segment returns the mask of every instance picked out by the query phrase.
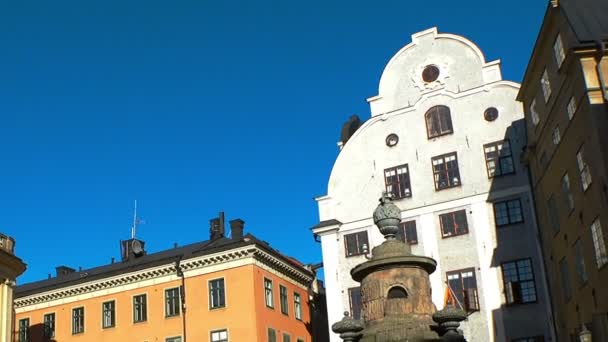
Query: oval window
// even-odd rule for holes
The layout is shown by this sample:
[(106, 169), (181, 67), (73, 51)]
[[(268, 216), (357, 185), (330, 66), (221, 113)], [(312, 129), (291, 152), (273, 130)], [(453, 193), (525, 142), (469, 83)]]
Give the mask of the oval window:
[(487, 109), (486, 109), (484, 113), (484, 117), (486, 121), (493, 121), (497, 119), (498, 115), (498, 111), (495, 107), (491, 107)]
[(386, 139), (386, 145), (390, 147), (397, 145), (399, 138), (396, 134), (392, 133), (393, 134), (389, 134)]
[(434, 82), (439, 77), (440, 71), (438, 67), (434, 65), (429, 65), (424, 68), (424, 69), (422, 73), (422, 77), (423, 81), (427, 83)]

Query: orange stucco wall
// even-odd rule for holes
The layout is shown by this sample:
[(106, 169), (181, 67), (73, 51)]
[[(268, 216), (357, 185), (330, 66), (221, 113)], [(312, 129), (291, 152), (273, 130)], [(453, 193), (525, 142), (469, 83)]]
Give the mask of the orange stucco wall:
[[(289, 332), (293, 342), (300, 338), (310, 342), (310, 335), (306, 329), (306, 325), (310, 320), (306, 290), (298, 287), (256, 266), (248, 265), (187, 278), (185, 279), (187, 341), (194, 342), (210, 341), (210, 331), (228, 329), (229, 341), (241, 342), (267, 341), (266, 332), (269, 326), (277, 330), (278, 341), (282, 341), (282, 332)], [(91, 296), (80, 301), (16, 314), (16, 330), (19, 319), (30, 318), (31, 342), (42, 342), (42, 330), (43, 314), (56, 312), (56, 328), (55, 341), (60, 342), (80, 341), (84, 342), (95, 341), (164, 342), (167, 337), (182, 336), (183, 312), (177, 317), (165, 318), (164, 305), (164, 289), (181, 286), (181, 279), (113, 294), (95, 297)], [(209, 310), (208, 281), (222, 277), (225, 281), (226, 307)], [(147, 322), (133, 323), (132, 296), (147, 293)], [(116, 300), (116, 324), (114, 328), (102, 329), (102, 302)], [(72, 335), (71, 320), (72, 308), (85, 306), (85, 333)], [(263, 276), (273, 279), (275, 302), (275, 310), (266, 308), (264, 299)], [(288, 289), (289, 317), (281, 314), (279, 300), (279, 284), (285, 285)], [(293, 291), (300, 293), (302, 300), (303, 321), (296, 320), (294, 314)]]

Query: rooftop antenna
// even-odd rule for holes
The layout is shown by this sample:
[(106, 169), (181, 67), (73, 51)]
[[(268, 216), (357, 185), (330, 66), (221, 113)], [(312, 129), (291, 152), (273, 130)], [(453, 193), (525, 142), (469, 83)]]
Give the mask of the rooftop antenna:
[(135, 200), (134, 203), (134, 211), (133, 224), (131, 234), (131, 239), (135, 239), (136, 235), (137, 226), (146, 222), (137, 218), (137, 200)]

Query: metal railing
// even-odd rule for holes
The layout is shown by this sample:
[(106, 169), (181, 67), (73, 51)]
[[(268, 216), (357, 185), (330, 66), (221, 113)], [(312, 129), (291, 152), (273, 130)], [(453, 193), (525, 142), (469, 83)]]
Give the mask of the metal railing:
[(0, 249), (5, 251), (11, 254), (14, 254), (14, 249), (15, 243), (14, 239), (6, 235), (0, 233)]

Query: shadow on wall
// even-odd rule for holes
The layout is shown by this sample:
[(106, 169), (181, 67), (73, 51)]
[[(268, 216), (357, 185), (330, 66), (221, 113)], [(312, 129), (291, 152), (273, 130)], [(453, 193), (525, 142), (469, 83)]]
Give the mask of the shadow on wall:
[[(44, 325), (42, 324), (36, 324), (29, 327), (29, 335), (27, 340), (26, 338), (26, 341), (31, 342), (58, 342), (57, 340), (52, 337), (45, 337), (44, 330), (45, 332)], [(15, 332), (14, 342), (15, 341), (16, 342), (20, 341), (19, 338), (19, 332)]]
[[(551, 328), (547, 299), (544, 289), (545, 279), (542, 265), (543, 261), (537, 246), (539, 232), (535, 227), (536, 218), (533, 198), (526, 192), (517, 191), (517, 189), (529, 185), (528, 170), (522, 159), (523, 152), (527, 144), (525, 119), (515, 120), (506, 130), (503, 141), (490, 145), (490, 141), (484, 147), (487, 173), (492, 182), (487, 200), (493, 210), (496, 239), (496, 246), (493, 251), (491, 265), (498, 271), (498, 285), (503, 290), (500, 294), (501, 307), (492, 311), (493, 320), (498, 328), (502, 327), (504, 335), (509, 340), (521, 338), (538, 338), (547, 341), (552, 341), (549, 332)], [(531, 320), (530, 316), (539, 318)]]

